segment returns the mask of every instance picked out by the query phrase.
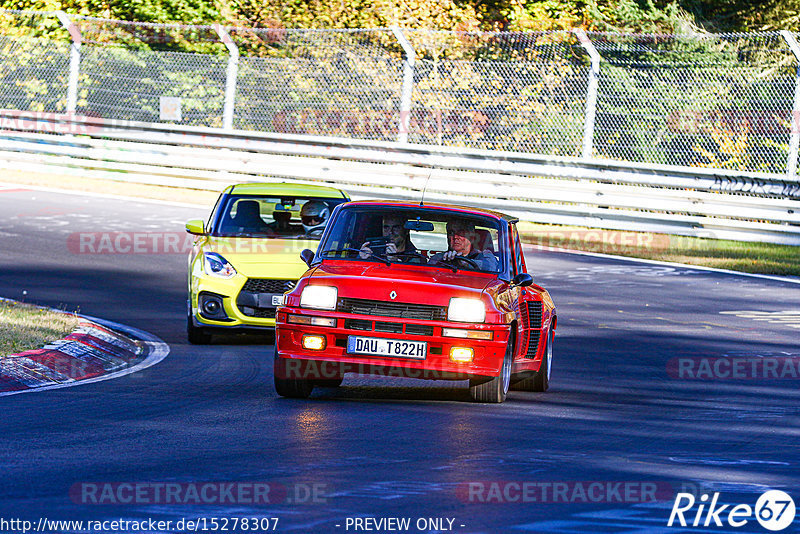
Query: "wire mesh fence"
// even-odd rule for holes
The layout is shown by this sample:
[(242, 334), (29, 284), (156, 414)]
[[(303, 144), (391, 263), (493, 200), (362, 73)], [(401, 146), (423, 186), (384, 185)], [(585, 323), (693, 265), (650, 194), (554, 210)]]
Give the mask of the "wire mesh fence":
[(604, 60), (601, 70), (594, 151), (598, 155), (618, 159), (687, 166), (697, 166), (749, 171), (780, 172), (787, 168), (794, 89), (797, 82), (797, 61), (782, 37), (776, 33), (703, 36), (690, 38), (673, 36), (590, 34), (590, 38)]
[(413, 142), (570, 156), (580, 155), (587, 87), (588, 63), (585, 53), (572, 32), (526, 33), (484, 33), (426, 32), (408, 31), (409, 41), (422, 56), (417, 67), (414, 86), (409, 140)]
[(391, 31), (384, 29), (344, 31), (294, 30), (254, 30), (237, 28), (229, 33), (240, 48), (254, 55), (239, 58), (234, 126), (238, 128), (263, 130), (284, 133), (335, 136), (390, 141), (397, 138), (402, 77), (402, 65), (396, 52), (386, 46), (394, 40)]
[(69, 57), (70, 43), (31, 37), (12, 37), (0, 34), (0, 85), (0, 107), (35, 112), (66, 112), (66, 101), (69, 70)]
[(97, 47), (83, 46), (81, 61), (81, 74), (79, 82), (77, 113), (101, 117), (149, 122), (158, 122), (161, 117), (161, 102), (163, 98), (178, 98), (181, 103), (180, 124), (221, 128), (227, 60), (219, 56), (162, 51), (154, 51), (109, 47)]
[[(688, 36), (590, 33), (584, 38), (575, 32), (473, 33), (380, 28), (365, 30), (291, 30), (134, 23), (46, 12), (0, 11), (0, 107), (33, 112), (72, 112), (108, 118), (315, 135), (513, 151), (549, 155), (602, 158), (635, 162), (791, 174), (796, 178), (800, 112), (800, 59), (793, 51), (796, 35), (787, 32)], [(599, 70), (593, 70), (591, 58), (599, 55)]]

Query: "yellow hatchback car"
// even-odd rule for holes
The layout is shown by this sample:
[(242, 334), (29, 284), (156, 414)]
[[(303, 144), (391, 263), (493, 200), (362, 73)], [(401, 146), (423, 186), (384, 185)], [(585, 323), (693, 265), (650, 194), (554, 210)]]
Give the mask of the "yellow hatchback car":
[(320, 186), (279, 183), (250, 183), (229, 186), (222, 192), (208, 221), (193, 220), (186, 223), (186, 231), (197, 236), (189, 259), (187, 332), (189, 341), (194, 344), (210, 344), (212, 334), (274, 328), (276, 307), (283, 303), (283, 294), (291, 289), (308, 267), (299, 254), (304, 249), (315, 250), (332, 211), (338, 205), (348, 201), (350, 196), (338, 189)]

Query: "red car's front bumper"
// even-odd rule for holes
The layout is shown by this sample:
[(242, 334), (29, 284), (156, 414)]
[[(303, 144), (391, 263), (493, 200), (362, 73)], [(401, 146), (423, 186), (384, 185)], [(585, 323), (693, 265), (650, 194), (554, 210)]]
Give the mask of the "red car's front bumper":
[[(457, 323), (430, 321), (418, 321), (393, 318), (343, 314), (286, 308), (281, 308), (277, 314), (276, 333), (276, 347), (278, 356), (286, 362), (282, 367), (289, 376), (279, 378), (329, 379), (341, 376), (345, 373), (375, 374), (416, 378), (439, 379), (461, 379), (473, 377), (491, 377), (499, 375), (509, 339), (510, 326), (503, 324), (466, 325)], [(348, 336), (371, 337), (407, 341), (423, 341), (427, 343), (427, 353), (424, 359), (348, 354), (347, 349)], [(404, 326), (401, 334), (369, 330), (345, 328), (346, 319), (421, 326), (434, 329), (432, 335), (419, 335), (407, 334)], [(327, 327), (291, 324), (287, 322), (287, 314), (320, 317), (331, 317), (336, 319), (336, 327)], [(442, 336), (442, 327), (487, 331), (492, 333), (492, 340), (467, 339)], [(450, 360), (451, 347), (469, 347), (475, 352), (472, 361), (465, 364)], [(324, 350), (310, 350), (303, 348), (302, 337), (309, 334), (324, 336), (326, 341)]]

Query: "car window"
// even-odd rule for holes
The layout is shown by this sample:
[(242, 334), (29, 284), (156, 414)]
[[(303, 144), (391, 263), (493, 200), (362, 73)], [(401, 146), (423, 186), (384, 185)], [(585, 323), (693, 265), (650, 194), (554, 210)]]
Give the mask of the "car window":
[(522, 250), (521, 244), (516, 226), (514, 225), (512, 235), (513, 235), (514, 243), (515, 268), (516, 270), (515, 274), (524, 273), (526, 272), (526, 267), (524, 261), (524, 256)]
[(316, 239), (320, 238), (334, 208), (345, 200), (292, 197), (273, 197), (250, 195), (228, 195), (226, 201), (219, 207), (214, 235), (229, 237), (255, 237), (289, 239)]
[(212, 232), (213, 230), (214, 219), (219, 207), (220, 203), (225, 195), (221, 194), (217, 199), (213, 208), (205, 224), (205, 228), (206, 232)]
[[(504, 261), (500, 247), (501, 234), (499, 221), (492, 217), (431, 208), (422, 208), (355, 206), (340, 211), (328, 236), (319, 248), (318, 257), (389, 263), (398, 262), (427, 265), (449, 269), (473, 271), (498, 272), (502, 269)], [(463, 257), (454, 259), (445, 255), (449, 250), (456, 253), (449, 255)]]
[(430, 222), (434, 225), (434, 231), (429, 232), (415, 231), (410, 231), (410, 241), (417, 247), (424, 250), (443, 251), (448, 249), (448, 242), (446, 232), (446, 223), (438, 221), (425, 221)]

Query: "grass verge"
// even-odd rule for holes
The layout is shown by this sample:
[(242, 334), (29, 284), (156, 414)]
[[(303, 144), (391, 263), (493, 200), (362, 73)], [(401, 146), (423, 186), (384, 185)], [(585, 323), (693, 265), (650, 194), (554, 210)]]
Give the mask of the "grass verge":
[[(519, 228), (524, 242), (546, 246), (594, 252), (725, 269), (751, 273), (796, 276), (800, 276), (800, 247), (699, 238), (650, 233), (592, 229), (566, 226), (544, 225), (522, 222)], [(155, 186), (80, 177), (66, 177), (59, 175), (29, 173), (5, 170), (0, 172), (0, 180), (17, 184), (57, 188), (153, 199), (175, 201), (212, 207), (218, 196), (218, 192)]]
[(0, 357), (25, 351), (39, 348), (51, 342), (62, 338), (73, 330), (78, 324), (78, 318), (73, 315), (55, 312), (20, 303), (0, 301)]

